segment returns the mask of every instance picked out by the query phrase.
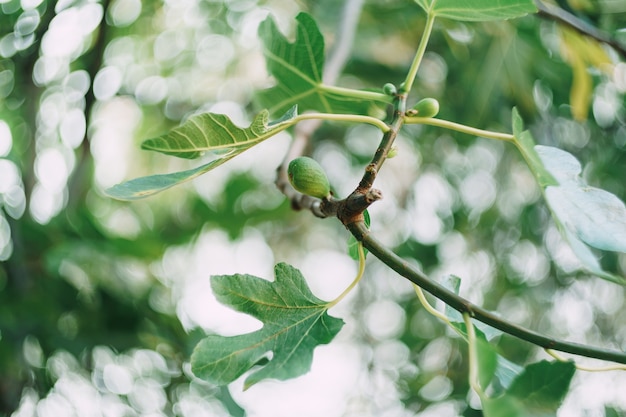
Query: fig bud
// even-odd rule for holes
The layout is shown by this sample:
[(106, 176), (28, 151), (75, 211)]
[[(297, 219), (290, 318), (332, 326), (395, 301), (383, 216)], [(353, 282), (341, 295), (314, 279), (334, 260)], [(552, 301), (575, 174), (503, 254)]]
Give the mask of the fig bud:
[(318, 198), (323, 199), (330, 195), (330, 187), (328, 179), (322, 167), (314, 159), (307, 157), (298, 157), (290, 162), (287, 171), (289, 180), (294, 189), (304, 194)]
[(384, 84), (383, 89), (384, 94), (391, 96), (393, 96), (397, 94), (397, 90), (394, 84), (389, 83), (385, 83), (387, 84)]
[(438, 114), (439, 110), (439, 104), (437, 100), (433, 98), (426, 98), (421, 100), (413, 106), (413, 110), (417, 111), (417, 116), (427, 118), (434, 117)]

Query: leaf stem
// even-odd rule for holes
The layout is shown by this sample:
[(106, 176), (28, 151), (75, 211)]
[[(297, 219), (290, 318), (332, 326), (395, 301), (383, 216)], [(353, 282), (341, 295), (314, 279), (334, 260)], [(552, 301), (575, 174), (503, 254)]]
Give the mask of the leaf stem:
[(514, 141), (514, 136), (511, 134), (502, 133), (479, 129), (450, 121), (439, 119), (431, 118), (409, 117), (405, 117), (405, 123), (410, 124), (421, 124), (441, 127), (471, 135), (493, 139), (507, 141)]
[(419, 45), (404, 83), (404, 85), (400, 92), (402, 95), (411, 91), (411, 90), (428, 43), (434, 25), (435, 15), (429, 13), (427, 19), (425, 27)]
[(339, 95), (343, 97), (349, 97), (362, 100), (368, 100), (388, 103), (392, 103), (393, 97), (386, 94), (372, 91), (367, 91), (335, 86), (323, 84), (320, 84), (317, 88), (327, 93), (335, 94)]
[(474, 304), (437, 283), (422, 272), (410, 265), (380, 242), (371, 234), (364, 222), (356, 221), (345, 225), (358, 241), (376, 257), (399, 274), (461, 313), (468, 313), (475, 319), (515, 337), (541, 347), (582, 356), (626, 364), (626, 352), (612, 350), (566, 341), (551, 338), (535, 331), (525, 328), (509, 321)]
[[(589, 367), (581, 365), (575, 363), (575, 369), (588, 372), (602, 372), (619, 370), (620, 371), (626, 371), (626, 365), (616, 365), (601, 367)], [(545, 352), (557, 360), (561, 362), (568, 362), (569, 360), (551, 349), (545, 349)]]
[[(428, 301), (425, 296), (421, 288), (415, 284), (413, 284), (416, 294), (420, 302), (427, 312), (441, 320), (447, 324), (451, 326), (450, 319), (444, 314), (435, 309)], [(455, 330), (457, 329), (452, 326)]]
[(350, 285), (337, 297), (333, 300), (328, 303), (328, 309), (334, 306), (337, 304), (350, 293), (355, 286), (359, 283), (363, 276), (365, 267), (365, 254), (362, 243), (359, 242), (357, 247), (359, 258), (359, 263), (357, 275)]
[(465, 312), (463, 315), (463, 319), (466, 327), (468, 343), (469, 365), (469, 383), (472, 388), (481, 398), (485, 395), (480, 384), (478, 374), (478, 360), (476, 348), (476, 336), (474, 327), (469, 313)]
[(360, 123), (364, 123), (373, 125), (379, 128), (384, 133), (390, 130), (389, 126), (381, 120), (370, 116), (347, 114), (318, 113), (317, 113), (304, 113), (293, 118), (289, 123), (294, 124), (300, 121), (316, 119)]

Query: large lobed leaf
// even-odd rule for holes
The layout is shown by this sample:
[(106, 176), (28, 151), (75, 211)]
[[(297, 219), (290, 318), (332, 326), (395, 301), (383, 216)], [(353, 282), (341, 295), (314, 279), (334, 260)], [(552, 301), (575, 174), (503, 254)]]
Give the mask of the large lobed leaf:
[(199, 114), (188, 119), (185, 123), (162, 136), (144, 141), (141, 148), (189, 159), (197, 158), (206, 153), (213, 153), (216, 157), (209, 162), (193, 169), (173, 173), (148, 176), (131, 180), (117, 185), (105, 191), (111, 197), (122, 200), (133, 200), (146, 197), (202, 175), (292, 125), (297, 112), (294, 106), (278, 120), (270, 123), (268, 110), (264, 110), (257, 115), (249, 127), (245, 128), (238, 127), (225, 115), (210, 113)]
[(537, 9), (532, 0), (415, 0), (428, 14), (440, 17), (463, 21), (478, 21), (501, 20), (520, 17), (530, 13), (536, 13)]
[(366, 114), (372, 102), (326, 91), (323, 87), (322, 81), (325, 58), (324, 53), (324, 39), (316, 23), (311, 16), (305, 13), (300, 13), (296, 18), (297, 22), (295, 42), (291, 43), (282, 34), (277, 27), (273, 19), (269, 17), (259, 25), (259, 36), (265, 45), (264, 54), (269, 73), (275, 78), (277, 85), (269, 89), (259, 92), (258, 97), (261, 105), (265, 108), (269, 108), (271, 113), (282, 112), (296, 104), (302, 113), (307, 110), (313, 110), (330, 113), (347, 113)]
[(626, 207), (621, 200), (609, 192), (587, 185), (581, 177), (582, 167), (574, 156), (558, 148), (536, 145), (530, 132), (522, 130), (523, 126), (519, 113), (514, 108), (513, 117), (513, 130), (516, 143), (543, 190), (547, 202), (557, 226), (587, 271), (606, 279), (624, 285), (626, 280), (602, 269), (597, 258), (587, 245), (598, 249), (622, 252), (626, 252)]
[(219, 301), (239, 311), (249, 314), (262, 321), (264, 325), (262, 329), (251, 333), (232, 337), (210, 335), (199, 343), (194, 350), (191, 360), (193, 372), (196, 376), (219, 385), (229, 384), (257, 364), (269, 358), (263, 365), (252, 372), (246, 379), (244, 387), (247, 388), (263, 379), (270, 378), (284, 380), (302, 375), (310, 369), (314, 348), (319, 345), (329, 343), (343, 326), (343, 321), (326, 314), (330, 304), (319, 299), (312, 294), (300, 272), (288, 264), (280, 263), (275, 266), (275, 281), (271, 282), (251, 275), (213, 276), (211, 282), (214, 293)]

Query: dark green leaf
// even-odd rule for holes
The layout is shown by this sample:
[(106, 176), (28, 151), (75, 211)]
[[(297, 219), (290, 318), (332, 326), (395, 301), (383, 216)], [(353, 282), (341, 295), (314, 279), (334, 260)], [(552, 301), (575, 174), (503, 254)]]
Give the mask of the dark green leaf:
[(215, 335), (208, 336), (197, 345), (191, 358), (192, 370), (196, 376), (219, 385), (224, 385), (230, 383), (264, 359), (269, 357), (267, 363), (251, 373), (243, 384), (247, 388), (263, 379), (270, 378), (284, 380), (302, 375), (310, 369), (314, 349), (317, 345), (329, 343), (343, 326), (343, 321), (327, 314), (328, 304), (312, 294), (300, 272), (289, 265), (282, 263), (275, 266), (275, 282), (248, 275), (214, 276), (211, 283), (218, 301), (237, 310), (251, 315), (264, 322), (263, 328), (252, 333), (231, 337), (226, 337)]
[(568, 391), (570, 383), (575, 371), (575, 365), (571, 362), (555, 362), (541, 361), (527, 366), (524, 370), (513, 382), (505, 394), (496, 398), (482, 397), (482, 401), (484, 417), (545, 417), (556, 416), (556, 412)]
[(268, 17), (259, 27), (259, 35), (265, 46), (264, 53), (269, 73), (276, 79), (277, 85), (258, 94), (259, 101), (263, 107), (269, 108), (271, 113), (282, 112), (296, 104), (301, 112), (312, 110), (331, 113), (351, 113), (366, 114), (371, 105), (371, 101), (361, 99), (329, 91), (322, 85), (322, 79), (325, 59), (324, 54), (324, 40), (315, 22), (311, 16), (305, 13), (301, 13), (296, 17), (297, 23), (295, 42), (291, 43), (281, 34), (272, 18)]
[(217, 157), (209, 162), (193, 169), (167, 174), (161, 174), (134, 179), (117, 185), (106, 190), (106, 194), (114, 198), (122, 200), (133, 200), (143, 198), (165, 190), (176, 185), (193, 179), (219, 166), (257, 144), (291, 126), (296, 115), (296, 108), (292, 107), (285, 115), (275, 122), (268, 122), (268, 111), (264, 110), (256, 116), (250, 127), (242, 129), (234, 125), (227, 116), (209, 113), (202, 114), (192, 117), (179, 127), (160, 137), (148, 140), (141, 144), (143, 148), (185, 158), (196, 158), (206, 152), (213, 152)]
[(620, 413), (621, 414), (618, 410), (614, 408), (609, 406), (605, 406), (604, 409), (605, 407), (604, 414), (605, 412), (605, 417), (620, 417)]
[(428, 14), (451, 19), (463, 21), (478, 21), (501, 20), (519, 17), (523, 16), (529, 13), (536, 13), (537, 9), (532, 0), (416, 0), (417, 4), (421, 6)]
[(508, 391), (509, 395), (516, 397), (523, 401), (524, 407), (535, 412), (552, 412), (557, 410), (567, 393), (576, 368), (573, 362), (566, 362), (556, 361), (550, 362), (545, 360), (528, 365), (525, 369), (513, 382)]

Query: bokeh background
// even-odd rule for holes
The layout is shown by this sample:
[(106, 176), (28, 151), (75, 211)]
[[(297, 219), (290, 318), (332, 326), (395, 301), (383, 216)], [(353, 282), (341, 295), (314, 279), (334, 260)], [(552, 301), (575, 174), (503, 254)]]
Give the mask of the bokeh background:
[[(270, 86), (256, 33), (258, 23), (271, 13), (285, 33), (292, 34), (297, 12), (308, 11), (318, 22), (330, 49), (335, 44), (344, 3), (356, 3), (359, 16), (353, 47), (338, 85), (373, 89), (403, 80), (424, 26), (424, 14), (412, 0), (335, 1), (331, 0), (147, 0), (0, 0), (0, 415), (21, 417), (102, 416), (479, 416), (479, 402), (468, 387), (466, 345), (420, 306), (409, 284), (375, 259), (369, 259), (364, 282), (331, 313), (348, 323), (333, 343), (316, 349), (312, 372), (289, 382), (264, 381), (244, 392), (240, 381), (225, 389), (193, 378), (188, 361), (193, 346), (206, 332), (233, 335), (260, 327), (257, 321), (219, 306), (210, 292), (210, 275), (244, 273), (271, 278), (274, 263), (286, 261), (301, 269), (315, 294), (324, 300), (337, 296), (355, 276), (357, 267), (346, 251), (347, 233), (337, 221), (316, 219), (308, 212), (294, 212), (274, 185), (275, 171), (290, 144), (291, 132), (280, 134), (205, 176), (146, 200), (128, 203), (107, 199), (102, 190), (129, 178), (190, 168), (192, 163), (139, 150), (140, 141), (163, 133), (197, 110), (224, 113), (244, 127), (258, 109), (253, 92)], [(400, 255), (438, 280), (452, 273), (462, 278), (461, 294), (510, 320), (562, 339), (626, 350), (626, 318), (623, 288), (579, 272), (580, 264), (559, 235), (532, 176), (517, 151), (508, 144), (421, 126), (407, 126), (397, 141), (399, 156), (387, 162), (376, 184), (386, 197), (371, 208), (372, 230)], [(414, 100), (428, 95), (441, 101), (440, 117), (482, 128), (510, 132), (511, 107), (517, 106), (539, 143), (567, 149), (583, 162), (585, 181), (626, 199), (625, 62), (618, 54), (536, 16), (530, 16), (507, 22), (469, 24), (438, 20), (417, 80)], [(313, 135), (310, 152), (326, 169), (338, 196), (352, 191), (381, 136), (373, 127), (326, 123)], [(559, 416), (626, 416), (625, 372), (578, 373)], [(560, 5), (615, 37), (626, 39), (626, 6), (620, 0), (562, 1)], [(547, 356), (530, 345), (505, 336), (495, 339), (506, 358), (521, 364)], [(601, 253), (603, 267), (626, 275), (626, 255)]]

